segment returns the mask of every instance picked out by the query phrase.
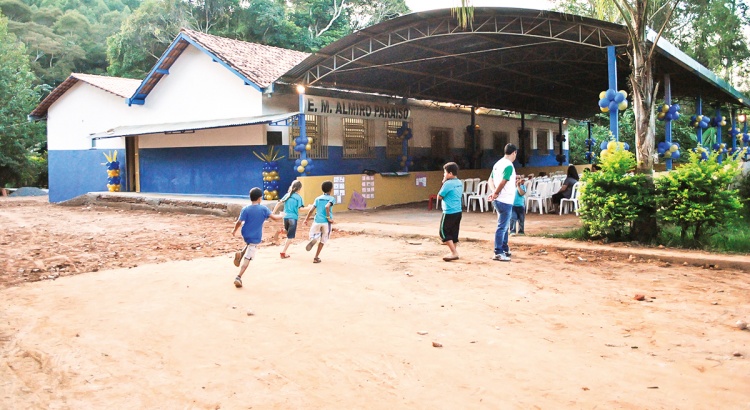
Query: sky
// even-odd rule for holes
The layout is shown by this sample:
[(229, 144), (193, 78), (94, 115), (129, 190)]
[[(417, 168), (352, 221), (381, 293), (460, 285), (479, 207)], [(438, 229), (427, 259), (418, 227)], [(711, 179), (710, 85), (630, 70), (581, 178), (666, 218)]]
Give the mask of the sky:
[[(549, 10), (552, 6), (551, 2), (544, 0), (526, 0), (522, 1), (516, 0), (472, 0), (472, 5), (476, 7), (514, 7), (532, 9), (540, 9)], [(456, 7), (460, 5), (460, 0), (405, 0), (405, 2), (410, 9), (415, 12), (436, 9)]]

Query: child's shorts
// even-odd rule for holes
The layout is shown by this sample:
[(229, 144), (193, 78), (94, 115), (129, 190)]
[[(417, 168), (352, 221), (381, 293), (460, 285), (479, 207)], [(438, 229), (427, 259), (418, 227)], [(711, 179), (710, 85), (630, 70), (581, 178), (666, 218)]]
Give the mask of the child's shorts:
[(320, 243), (326, 243), (330, 236), (330, 223), (313, 223), (310, 229), (310, 239), (315, 238), (319, 239)]
[(297, 219), (293, 219), (289, 218), (291, 219), (284, 219), (284, 228), (287, 232), (287, 238), (290, 239), (294, 239), (296, 235), (297, 224), (298, 220)]
[(250, 260), (252, 260), (256, 253), (258, 244), (247, 244), (246, 250), (244, 254), (244, 258)]
[(458, 238), (459, 234), (460, 223), (462, 218), (462, 212), (451, 214), (443, 214), (442, 217), (440, 227), (440, 237), (443, 242), (452, 241), (455, 243), (459, 242)]

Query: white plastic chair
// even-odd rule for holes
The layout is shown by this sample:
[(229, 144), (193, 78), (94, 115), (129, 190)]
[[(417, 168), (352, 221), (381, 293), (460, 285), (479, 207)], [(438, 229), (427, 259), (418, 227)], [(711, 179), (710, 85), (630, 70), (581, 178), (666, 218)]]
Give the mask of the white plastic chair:
[(467, 212), (469, 209), (473, 202), (474, 203), (473, 210), (476, 211), (476, 206), (478, 202), (480, 209), (481, 212), (485, 212), (485, 208), (487, 207), (488, 203), (488, 192), (487, 194), (488, 186), (488, 181), (482, 181), (478, 183), (477, 192), (473, 194), (468, 197), (467, 208)]
[(538, 207), (540, 215), (544, 213), (545, 208), (546, 206), (548, 210), (547, 200), (551, 195), (550, 193), (552, 185), (551, 181), (541, 181), (537, 183), (536, 191), (532, 193), (527, 195), (525, 202), (526, 206), (526, 214), (531, 210), (531, 204), (536, 204)]
[(579, 204), (578, 199), (580, 192), (580, 182), (576, 182), (572, 187), (571, 198), (562, 198), (560, 202), (560, 210), (559, 214), (562, 215), (565, 209), (565, 214), (569, 212), (568, 208), (570, 208), (570, 211), (574, 211), (578, 215)]
[(468, 178), (463, 180), (462, 205), (466, 206), (468, 211), (468, 197), (474, 193), (475, 187), (475, 183), (473, 178)]

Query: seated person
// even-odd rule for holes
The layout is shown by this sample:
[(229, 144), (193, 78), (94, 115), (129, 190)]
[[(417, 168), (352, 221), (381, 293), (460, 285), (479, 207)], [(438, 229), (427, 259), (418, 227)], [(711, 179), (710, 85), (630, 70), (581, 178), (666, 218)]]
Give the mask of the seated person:
[(562, 198), (570, 199), (572, 193), (572, 189), (573, 185), (579, 181), (579, 175), (575, 166), (571, 164), (567, 170), (567, 175), (560, 189), (557, 193), (553, 194), (551, 198), (555, 208), (552, 212), (556, 212)]

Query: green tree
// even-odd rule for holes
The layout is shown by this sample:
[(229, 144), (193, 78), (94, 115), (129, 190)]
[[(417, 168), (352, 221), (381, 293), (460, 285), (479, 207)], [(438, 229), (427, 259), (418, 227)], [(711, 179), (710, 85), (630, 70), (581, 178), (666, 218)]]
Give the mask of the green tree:
[(43, 124), (28, 122), (27, 117), (39, 101), (39, 91), (34, 86), (35, 79), (30, 67), (25, 47), (8, 30), (8, 19), (0, 13), (0, 186), (16, 186), (25, 185), (34, 181), (37, 175), (33, 172), (32, 160), (43, 152), (44, 130)]
[(107, 71), (110, 75), (133, 78), (143, 78), (183, 27), (191, 28), (196, 26), (191, 19), (187, 4), (178, 0), (147, 0), (124, 21), (119, 32), (107, 38), (107, 57), (109, 64)]

